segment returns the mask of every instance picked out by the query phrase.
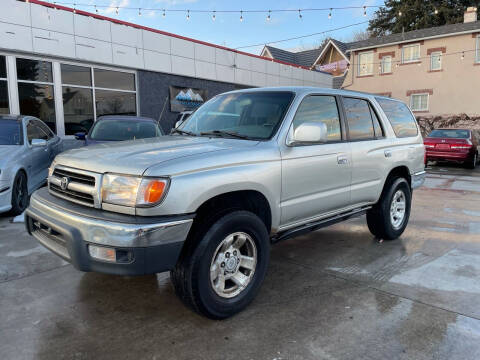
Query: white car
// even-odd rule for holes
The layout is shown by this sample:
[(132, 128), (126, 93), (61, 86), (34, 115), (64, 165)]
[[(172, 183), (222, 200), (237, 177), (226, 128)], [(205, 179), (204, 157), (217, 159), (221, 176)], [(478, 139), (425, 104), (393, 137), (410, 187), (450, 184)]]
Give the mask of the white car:
[(28, 197), (33, 191), (47, 182), (48, 168), (56, 155), (63, 150), (62, 140), (52, 132), (48, 126), (40, 120), (31, 116), (13, 115), (1, 115), (0, 120), (0, 212), (11, 211), (14, 216), (23, 212), (28, 204)]

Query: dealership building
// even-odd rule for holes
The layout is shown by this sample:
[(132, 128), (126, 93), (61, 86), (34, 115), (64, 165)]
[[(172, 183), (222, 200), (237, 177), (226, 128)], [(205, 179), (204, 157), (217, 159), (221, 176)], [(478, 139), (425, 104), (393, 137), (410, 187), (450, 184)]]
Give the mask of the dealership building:
[(267, 86), (305, 86), (332, 87), (332, 78), (330, 74), (212, 44), (90, 13), (36, 0), (25, 1), (13, 0), (1, 0), (0, 11), (0, 112), (36, 116), (46, 122), (59, 136), (68, 137), (77, 132), (87, 130), (98, 116), (116, 114), (146, 116), (159, 119), (164, 130), (171, 128), (180, 111), (193, 109), (216, 94), (236, 89)]

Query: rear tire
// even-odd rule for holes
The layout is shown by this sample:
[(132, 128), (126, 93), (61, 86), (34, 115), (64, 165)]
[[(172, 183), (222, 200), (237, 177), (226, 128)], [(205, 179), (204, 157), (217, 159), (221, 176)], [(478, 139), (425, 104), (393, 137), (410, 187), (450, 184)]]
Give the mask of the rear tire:
[(478, 154), (477, 156), (476, 152), (472, 158), (466, 162), (466, 167), (470, 169), (475, 169), (478, 161)]
[(16, 175), (13, 183), (11, 204), (12, 206), (10, 212), (13, 216), (19, 215), (24, 212), (28, 204), (28, 194), (27, 177), (23, 171), (19, 171)]
[(405, 178), (394, 178), (387, 181), (379, 201), (374, 207), (367, 212), (367, 222), (370, 232), (378, 238), (386, 240), (394, 240), (401, 236), (405, 229), (408, 223), (411, 207), (411, 189)]
[(227, 213), (190, 235), (180, 258), (175, 268), (171, 272), (171, 278), (177, 294), (185, 304), (197, 312), (213, 319), (223, 319), (231, 316), (243, 310), (256, 296), (265, 277), (269, 261), (270, 242), (268, 233), (265, 225), (259, 217), (248, 211), (239, 210)]

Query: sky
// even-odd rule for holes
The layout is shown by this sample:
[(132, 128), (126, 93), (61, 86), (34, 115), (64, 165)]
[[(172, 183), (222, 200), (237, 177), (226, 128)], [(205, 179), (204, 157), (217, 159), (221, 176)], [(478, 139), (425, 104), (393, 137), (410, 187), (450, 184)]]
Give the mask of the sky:
[[(280, 0), (246, 0), (240, 1), (224, 0), (69, 0), (60, 0), (56, 2), (73, 8), (72, 2), (76, 2), (76, 8), (95, 13), (94, 7), (78, 5), (83, 4), (98, 5), (99, 14), (208, 42), (233, 48), (256, 44), (262, 44), (278, 40), (320, 32), (356, 23), (365, 22), (373, 16), (374, 8), (368, 8), (366, 18), (363, 14), (364, 9), (333, 10), (331, 19), (327, 18), (330, 11), (303, 12), (300, 20), (298, 11), (283, 13), (272, 13), (270, 22), (266, 20), (268, 9), (326, 8), (335, 7), (383, 5), (383, 0), (298, 0), (294, 1)], [(365, 30), (368, 24), (363, 24), (326, 34), (274, 44), (272, 46), (294, 51), (318, 47), (325, 37), (333, 37), (342, 41), (349, 41), (355, 31)], [(210, 10), (206, 13), (197, 13), (191, 12), (189, 21), (186, 12), (167, 13), (163, 18), (161, 10), (153, 11), (141, 10), (141, 17), (137, 8), (145, 9), (149, 8), (187, 10)], [(262, 45), (240, 49), (249, 53), (259, 54), (263, 47)], [(212, 15), (214, 10), (238, 10), (238, 12), (225, 14), (217, 13), (213, 22)], [(265, 13), (243, 13), (243, 22), (240, 21), (240, 10), (265, 10)], [(135, 10), (122, 9), (122, 7), (135, 7)], [(116, 6), (120, 8), (117, 16), (116, 12)], [(100, 5), (109, 6), (109, 8), (100, 7)]]

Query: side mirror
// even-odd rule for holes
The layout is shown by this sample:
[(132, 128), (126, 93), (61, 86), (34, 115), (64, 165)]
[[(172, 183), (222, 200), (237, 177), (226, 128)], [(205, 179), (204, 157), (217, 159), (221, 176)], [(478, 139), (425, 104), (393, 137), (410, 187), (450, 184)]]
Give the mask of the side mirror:
[(47, 145), (47, 141), (43, 139), (32, 139), (31, 143), (32, 147), (43, 147)]
[(327, 141), (327, 128), (324, 122), (306, 122), (299, 125), (293, 132), (293, 134), (288, 141), (288, 145), (292, 145), (304, 143), (321, 143)]
[(76, 140), (85, 140), (86, 133), (84, 132), (77, 132), (79, 133), (75, 133), (74, 136)]

